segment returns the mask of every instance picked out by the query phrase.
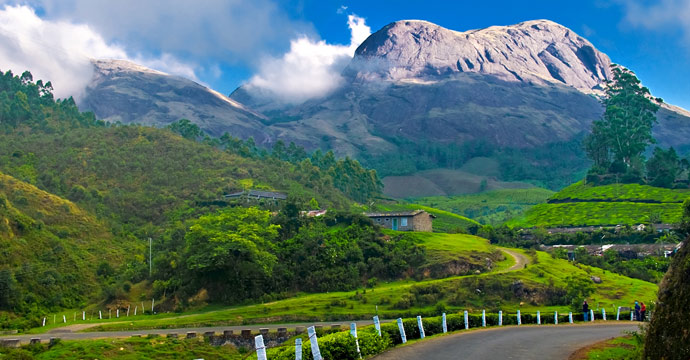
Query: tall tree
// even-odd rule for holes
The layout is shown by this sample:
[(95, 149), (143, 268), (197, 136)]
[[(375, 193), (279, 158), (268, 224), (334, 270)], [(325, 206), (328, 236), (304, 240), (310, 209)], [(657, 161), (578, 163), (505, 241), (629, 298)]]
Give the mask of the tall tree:
[(614, 161), (619, 161), (630, 167), (634, 158), (640, 157), (648, 145), (655, 143), (652, 133), (652, 127), (656, 121), (656, 113), (662, 100), (651, 96), (649, 89), (642, 86), (639, 79), (629, 70), (614, 64), (612, 65), (613, 81), (609, 82), (605, 92), (607, 97), (604, 101), (605, 113), (601, 119), (593, 123), (592, 132), (587, 138), (585, 142), (588, 155), (599, 165), (607, 158), (606, 154), (610, 151)]
[(666, 151), (657, 146), (654, 150), (653, 155), (646, 164), (647, 170), (647, 175), (650, 185), (669, 188), (673, 186), (674, 181), (681, 171), (681, 162), (673, 146)]

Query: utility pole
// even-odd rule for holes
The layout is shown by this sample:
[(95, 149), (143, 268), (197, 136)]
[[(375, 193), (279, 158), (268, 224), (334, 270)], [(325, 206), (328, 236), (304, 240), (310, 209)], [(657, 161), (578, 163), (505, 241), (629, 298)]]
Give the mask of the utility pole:
[(152, 260), (151, 262), (152, 256), (152, 239), (153, 238), (149, 237), (149, 278), (151, 278), (152, 270)]

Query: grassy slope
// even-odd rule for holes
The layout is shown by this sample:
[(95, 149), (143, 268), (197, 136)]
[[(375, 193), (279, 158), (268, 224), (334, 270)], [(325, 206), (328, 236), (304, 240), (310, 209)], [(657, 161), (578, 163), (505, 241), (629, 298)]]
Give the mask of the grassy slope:
[(408, 211), (420, 209), (429, 212), (437, 217), (433, 220), (433, 228), (435, 232), (451, 232), (458, 229), (466, 229), (470, 226), (474, 226), (479, 225), (479, 223), (469, 218), (446, 211), (418, 204), (410, 203), (400, 203), (396, 204), (385, 204), (377, 205), (377, 209), (381, 211)]
[[(655, 298), (658, 287), (654, 284), (629, 278), (587, 266), (577, 267), (566, 261), (555, 259), (543, 252), (537, 252), (538, 263), (530, 265), (524, 269), (510, 272), (498, 271), (477, 275), (461, 276), (437, 280), (415, 281), (402, 281), (382, 284), (365, 292), (333, 292), (325, 294), (304, 294), (291, 298), (270, 303), (242, 306), (177, 318), (168, 318), (163, 314), (143, 319), (117, 323), (113, 321), (95, 329), (102, 330), (117, 330), (165, 327), (181, 327), (286, 321), (304, 321), (356, 319), (368, 318), (377, 312), (384, 318), (422, 314), (435, 314), (437, 303), (444, 303), (449, 312), (465, 310), (478, 311), (482, 309), (512, 311), (519, 308), (525, 311), (569, 311), (567, 306), (550, 306), (511, 296), (502, 298), (498, 291), (509, 288), (518, 280), (533, 289), (545, 289), (550, 283), (563, 287), (568, 276), (599, 276), (604, 282), (595, 286), (596, 291), (590, 298), (590, 303), (603, 305), (611, 312), (614, 306), (630, 305), (635, 299), (650, 300)], [(403, 298), (414, 297), (414, 292), (419, 293), (419, 289), (436, 289), (438, 294), (430, 303), (421, 303), (406, 309), (396, 308), (396, 304)], [(474, 290), (481, 287), (485, 290), (478, 295)], [(430, 243), (431, 247), (436, 246), (433, 239)], [(513, 259), (507, 259), (507, 263), (513, 263)]]
[(572, 185), (564, 189), (550, 198), (551, 203), (537, 205), (523, 215), (508, 222), (508, 226), (519, 227), (549, 227), (599, 225), (630, 225), (655, 222), (670, 223), (676, 223), (680, 221), (682, 214), (682, 202), (690, 197), (690, 190), (674, 190), (634, 184), (617, 184), (602, 186), (592, 186), (584, 185), (580, 182)]
[(490, 191), (474, 194), (461, 195), (444, 197), (442, 196), (418, 198), (411, 201), (427, 206), (441, 209), (473, 219), (483, 224), (497, 225), (520, 215), (535, 205), (543, 203), (555, 192), (546, 189), (538, 188), (532, 188), (528, 189), (506, 189)]
[(39, 303), (45, 304), (44, 300), (55, 306), (75, 306), (96, 294), (97, 289), (95, 269), (97, 264), (102, 261), (107, 261), (115, 265), (119, 264), (127, 251), (132, 251), (135, 247), (134, 243), (125, 239), (118, 239), (118, 246), (112, 246), (115, 238), (102, 223), (71, 202), (43, 191), (31, 185), (4, 174), (0, 173), (0, 197), (5, 200), (0, 213), (0, 269), (7, 268), (12, 271), (23, 296), (27, 290), (37, 295)]

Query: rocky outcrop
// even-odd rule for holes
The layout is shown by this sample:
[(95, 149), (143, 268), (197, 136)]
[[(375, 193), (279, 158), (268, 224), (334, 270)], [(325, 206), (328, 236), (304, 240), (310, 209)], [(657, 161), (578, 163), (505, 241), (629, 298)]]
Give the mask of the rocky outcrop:
[(357, 50), (353, 61), (345, 73), (362, 80), (381, 80), (406, 81), (443, 77), (450, 74), (467, 72), (492, 75), (502, 80), (527, 83), (555, 83), (567, 85), (587, 93), (600, 91), (603, 83), (611, 77), (609, 57), (594, 48), (592, 44), (569, 29), (548, 20), (529, 21), (509, 26), (495, 26), (484, 29), (461, 32), (453, 31), (425, 21), (413, 20), (403, 20), (388, 25), (369, 37)]

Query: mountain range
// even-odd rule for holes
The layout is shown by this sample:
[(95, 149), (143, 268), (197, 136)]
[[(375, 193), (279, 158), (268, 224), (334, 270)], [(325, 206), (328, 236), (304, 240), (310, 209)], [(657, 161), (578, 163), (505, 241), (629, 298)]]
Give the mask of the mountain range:
[[(588, 41), (568, 28), (547, 20), (529, 21), (513, 25), (458, 32), (425, 21), (404, 20), (389, 24), (373, 34), (360, 45), (350, 63), (343, 71), (344, 84), (330, 94), (298, 104), (282, 104), (251, 85), (243, 85), (227, 97), (187, 79), (168, 75), (123, 61), (101, 60), (93, 62), (97, 74), (79, 106), (105, 120), (161, 126), (183, 118), (190, 119), (210, 135), (219, 136), (226, 132), (241, 138), (253, 137), (258, 144), (270, 145), (279, 140), (292, 141), (309, 149), (331, 149), (338, 155), (352, 156), (377, 169), (387, 183), (401, 183), (399, 177), (441, 167), (455, 171), (446, 181), (464, 181), (470, 176), (491, 180), (536, 181), (551, 187), (563, 186), (580, 176), (588, 164), (579, 144), (592, 122), (601, 116), (603, 109), (600, 100), (607, 81), (611, 80), (611, 60)], [(674, 146), (683, 153), (690, 149), (686, 140), (690, 137), (690, 112), (665, 104), (659, 112), (654, 134), (662, 146)], [(407, 192), (405, 177), (394, 196), (437, 195), (478, 190), (480, 179), (465, 188), (442, 186), (431, 176), (434, 186)], [(488, 167), (498, 167), (498, 173), (456, 171), (475, 158), (487, 159)]]

